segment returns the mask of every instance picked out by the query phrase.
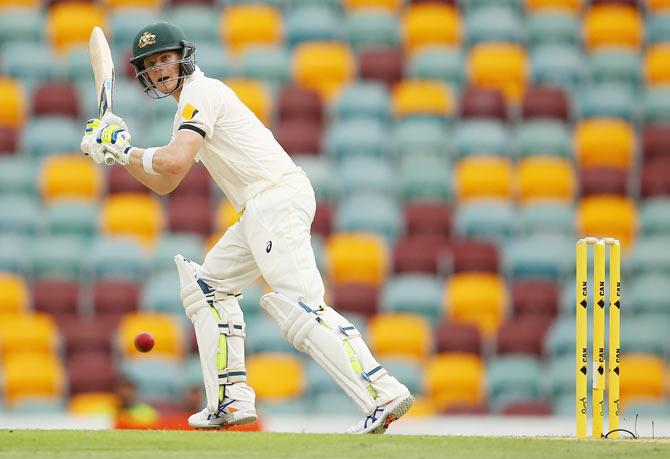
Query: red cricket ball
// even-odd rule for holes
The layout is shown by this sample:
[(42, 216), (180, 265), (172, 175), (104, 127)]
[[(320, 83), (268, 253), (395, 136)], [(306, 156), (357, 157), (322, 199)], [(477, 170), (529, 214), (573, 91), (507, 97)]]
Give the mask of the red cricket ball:
[(134, 344), (136, 349), (141, 352), (147, 352), (153, 348), (155, 341), (152, 335), (146, 332), (142, 332), (137, 335), (134, 340)]

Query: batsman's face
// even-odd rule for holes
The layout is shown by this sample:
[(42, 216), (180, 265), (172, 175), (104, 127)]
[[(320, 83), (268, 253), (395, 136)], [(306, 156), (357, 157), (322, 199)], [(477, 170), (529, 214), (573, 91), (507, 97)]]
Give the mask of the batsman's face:
[(179, 83), (179, 64), (177, 63), (179, 59), (179, 54), (175, 51), (168, 51), (152, 55), (144, 59), (143, 63), (152, 84), (160, 91), (165, 94), (170, 93), (176, 88)]

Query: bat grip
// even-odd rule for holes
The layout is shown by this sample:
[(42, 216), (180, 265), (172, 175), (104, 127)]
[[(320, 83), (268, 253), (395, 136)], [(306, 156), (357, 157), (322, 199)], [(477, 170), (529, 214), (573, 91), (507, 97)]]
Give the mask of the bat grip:
[(104, 161), (106, 165), (110, 166), (114, 164), (115, 162), (115, 158), (113, 154), (109, 152), (106, 152), (104, 156)]

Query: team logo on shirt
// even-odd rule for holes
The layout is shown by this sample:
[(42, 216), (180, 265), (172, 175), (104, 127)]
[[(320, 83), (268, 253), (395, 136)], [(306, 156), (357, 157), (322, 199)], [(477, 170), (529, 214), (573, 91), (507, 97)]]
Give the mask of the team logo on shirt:
[(139, 40), (138, 45), (139, 48), (143, 48), (146, 46), (151, 45), (156, 43), (156, 35), (152, 33), (147, 31), (142, 34)]
[(182, 112), (182, 118), (186, 120), (191, 120), (198, 112), (198, 110), (189, 103), (187, 103)]

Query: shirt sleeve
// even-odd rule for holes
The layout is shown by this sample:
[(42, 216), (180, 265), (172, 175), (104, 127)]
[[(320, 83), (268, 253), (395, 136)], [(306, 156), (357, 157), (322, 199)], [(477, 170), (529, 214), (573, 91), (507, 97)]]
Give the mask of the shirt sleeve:
[(206, 87), (199, 87), (181, 94), (179, 105), (179, 116), (180, 118), (177, 130), (181, 130), (186, 129), (191, 130), (205, 137), (211, 137), (214, 127), (223, 103), (222, 99), (216, 96), (215, 91), (206, 91)]

